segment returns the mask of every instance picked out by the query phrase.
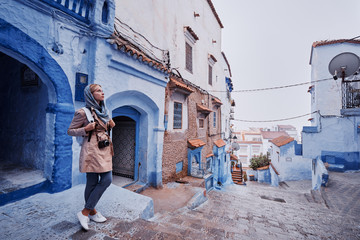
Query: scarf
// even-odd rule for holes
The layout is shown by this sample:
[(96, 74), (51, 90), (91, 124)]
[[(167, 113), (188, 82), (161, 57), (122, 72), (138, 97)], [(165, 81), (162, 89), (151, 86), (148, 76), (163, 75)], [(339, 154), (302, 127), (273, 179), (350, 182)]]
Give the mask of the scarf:
[(104, 101), (101, 101), (99, 106), (98, 102), (94, 99), (94, 98), (90, 90), (90, 85), (89, 85), (85, 87), (84, 91), (85, 103), (86, 107), (91, 108), (93, 108), (99, 119), (101, 119), (105, 124), (110, 120), (107, 109), (106, 110)]

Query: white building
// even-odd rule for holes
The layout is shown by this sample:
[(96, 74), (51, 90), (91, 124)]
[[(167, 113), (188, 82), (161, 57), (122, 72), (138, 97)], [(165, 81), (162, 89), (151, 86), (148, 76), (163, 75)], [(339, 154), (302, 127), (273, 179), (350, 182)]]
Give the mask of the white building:
[[(311, 127), (304, 127), (302, 132), (303, 152), (303, 157), (313, 159), (313, 170), (316, 172), (318, 161), (327, 162), (329, 165), (329, 170), (342, 171), (360, 169), (360, 159), (359, 155), (360, 147), (360, 105), (359, 96), (360, 88), (358, 75), (352, 75), (345, 77), (344, 82), (339, 74), (338, 79), (334, 80), (332, 75), (335, 73), (329, 73), (329, 64), (338, 54), (348, 53), (353, 56), (351, 64), (356, 64), (360, 55), (360, 41), (356, 40), (336, 40), (332, 41), (327, 41), (315, 42), (312, 47), (310, 62), (312, 70), (312, 82), (309, 91), (311, 94), (311, 104), (312, 116)], [(339, 60), (339, 68), (346, 65)], [(318, 186), (319, 182), (312, 184)]]
[(263, 154), (263, 146), (260, 130), (255, 131), (242, 131), (238, 133), (235, 133), (237, 138), (236, 141), (239, 145), (239, 150), (235, 152), (239, 160), (243, 165), (244, 167), (248, 167), (250, 164), (250, 159), (254, 156), (259, 156), (262, 152)]
[(280, 182), (284, 181), (303, 180), (312, 178), (311, 169), (311, 159), (307, 159), (302, 157), (301, 147), (292, 137), (288, 136), (281, 136), (271, 140), (271, 150), (270, 152), (272, 167), (276, 169), (278, 174), (278, 181)]

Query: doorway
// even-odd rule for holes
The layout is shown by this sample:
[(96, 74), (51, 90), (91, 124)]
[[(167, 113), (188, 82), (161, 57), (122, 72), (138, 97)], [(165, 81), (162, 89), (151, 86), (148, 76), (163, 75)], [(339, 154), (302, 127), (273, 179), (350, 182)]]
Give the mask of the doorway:
[(48, 103), (48, 88), (31, 68), (4, 53), (0, 52), (0, 74), (1, 78), (0, 85), (0, 117), (1, 121), (0, 128), (0, 193), (4, 194), (41, 183), (46, 180), (44, 172), (46, 167), (45, 161), (49, 152), (47, 148), (47, 119), (46, 110)]
[(130, 118), (125, 116), (120, 116), (112, 118), (116, 124), (113, 130), (112, 137), (114, 149), (113, 164), (113, 174), (127, 178), (135, 180), (135, 164), (136, 142), (136, 122)]

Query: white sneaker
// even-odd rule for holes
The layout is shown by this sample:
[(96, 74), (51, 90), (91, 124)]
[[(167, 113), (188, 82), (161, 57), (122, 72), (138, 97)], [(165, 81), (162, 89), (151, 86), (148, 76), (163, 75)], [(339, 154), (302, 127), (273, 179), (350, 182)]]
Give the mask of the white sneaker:
[(80, 212), (77, 213), (77, 216), (79, 221), (81, 225), (86, 231), (89, 230), (88, 224), (89, 220), (89, 217), (86, 216), (82, 214), (81, 210)]
[(89, 215), (89, 219), (90, 219), (96, 222), (101, 223), (106, 221), (107, 219), (103, 216), (102, 215), (100, 212), (98, 212), (94, 215)]

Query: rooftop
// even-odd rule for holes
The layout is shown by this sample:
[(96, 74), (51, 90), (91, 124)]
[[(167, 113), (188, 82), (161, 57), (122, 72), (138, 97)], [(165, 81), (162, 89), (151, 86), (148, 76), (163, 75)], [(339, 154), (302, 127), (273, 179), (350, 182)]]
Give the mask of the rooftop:
[(282, 136), (290, 136), (284, 131), (261, 131), (262, 137), (265, 139), (272, 139)]
[(294, 139), (294, 138), (287, 136), (281, 136), (279, 137), (278, 137), (274, 139), (271, 140), (272, 143), (279, 147), (283, 146), (295, 140)]

